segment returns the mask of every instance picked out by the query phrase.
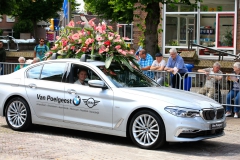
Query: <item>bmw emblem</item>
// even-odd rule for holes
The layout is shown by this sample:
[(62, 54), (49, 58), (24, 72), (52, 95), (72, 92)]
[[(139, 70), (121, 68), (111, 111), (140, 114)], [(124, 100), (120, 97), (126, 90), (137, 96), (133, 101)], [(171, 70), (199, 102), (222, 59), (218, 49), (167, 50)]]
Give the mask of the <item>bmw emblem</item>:
[(81, 101), (81, 100), (80, 96), (76, 96), (73, 100), (73, 104), (76, 106), (80, 105)]

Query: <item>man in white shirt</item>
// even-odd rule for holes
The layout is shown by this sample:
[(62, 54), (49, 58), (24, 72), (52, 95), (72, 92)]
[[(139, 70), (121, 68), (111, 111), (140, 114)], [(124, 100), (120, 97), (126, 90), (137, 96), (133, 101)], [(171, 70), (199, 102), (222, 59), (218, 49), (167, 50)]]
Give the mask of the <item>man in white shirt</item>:
[(155, 79), (157, 83), (163, 86), (164, 84), (164, 78), (165, 76), (163, 72), (157, 72), (159, 71), (163, 71), (165, 66), (166, 66), (166, 63), (161, 53), (156, 53), (155, 58), (157, 59), (155, 60), (154, 60), (151, 67), (150, 66), (150, 70), (154, 70), (156, 71), (155, 74)]
[(206, 75), (206, 81), (204, 87), (199, 90), (198, 93), (201, 94), (206, 95), (211, 98), (215, 99), (217, 101), (219, 101), (220, 96), (216, 99), (215, 96), (215, 95), (219, 95), (220, 91), (219, 85), (220, 87), (220, 82), (218, 82), (222, 79), (222, 75), (215, 75), (218, 74), (222, 74), (222, 70), (221, 72), (220, 67), (221, 67), (219, 62), (215, 62), (213, 65), (213, 68), (211, 68), (199, 69), (198, 72), (203, 73)]
[(87, 71), (83, 69), (79, 69), (78, 72), (77, 76), (78, 74), (78, 80), (73, 84), (85, 85), (89, 85), (85, 82), (85, 78), (86, 79), (88, 75), (87, 76)]

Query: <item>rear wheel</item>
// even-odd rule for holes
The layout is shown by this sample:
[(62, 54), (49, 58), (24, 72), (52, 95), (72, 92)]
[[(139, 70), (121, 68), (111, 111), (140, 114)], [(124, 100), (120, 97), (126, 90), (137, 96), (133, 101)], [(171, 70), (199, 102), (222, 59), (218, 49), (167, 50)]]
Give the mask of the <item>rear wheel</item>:
[(141, 148), (148, 149), (155, 149), (159, 147), (163, 146), (166, 140), (165, 132), (165, 128), (162, 120), (159, 115), (158, 116), (155, 112), (148, 110), (143, 110), (136, 113), (131, 120), (129, 127), (129, 133), (132, 140), (135, 144)]
[(6, 119), (7, 122), (10, 128), (11, 128), (14, 130), (20, 131), (27, 130), (31, 125), (31, 115), (29, 107), (26, 101), (23, 99), (19, 97), (14, 97), (16, 98), (11, 99), (8, 103), (5, 111)]

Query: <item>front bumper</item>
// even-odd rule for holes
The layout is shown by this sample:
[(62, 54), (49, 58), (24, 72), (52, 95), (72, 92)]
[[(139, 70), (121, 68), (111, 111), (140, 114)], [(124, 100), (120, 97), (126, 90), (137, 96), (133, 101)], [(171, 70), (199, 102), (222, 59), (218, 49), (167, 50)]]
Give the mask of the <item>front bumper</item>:
[[(170, 114), (169, 115), (165, 115), (164, 120), (166, 132), (166, 141), (171, 142), (183, 142), (198, 141), (211, 138), (219, 137), (224, 135), (224, 129), (226, 126), (225, 116), (221, 119), (215, 120), (205, 120), (201, 117), (189, 118), (183, 118), (174, 116)], [(221, 124), (221, 126), (217, 126), (216, 128), (211, 127), (216, 124)]]

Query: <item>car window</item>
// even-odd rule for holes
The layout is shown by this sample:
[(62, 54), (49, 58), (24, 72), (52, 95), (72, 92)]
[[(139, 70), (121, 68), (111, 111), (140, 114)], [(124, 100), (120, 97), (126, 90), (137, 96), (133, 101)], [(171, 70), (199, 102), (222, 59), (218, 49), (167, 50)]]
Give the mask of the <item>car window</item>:
[(159, 86), (154, 81), (150, 79), (140, 72), (136, 70), (131, 71), (126, 67), (121, 67), (118, 65), (112, 65), (107, 69), (106, 70), (105, 66), (98, 66), (99, 68), (108, 78), (115, 86), (119, 88), (128, 87), (150, 87)]
[(75, 83), (78, 79), (78, 72), (81, 70), (86, 70), (87, 72), (87, 76), (85, 80), (84, 79), (85, 83), (88, 83), (89, 80), (100, 80), (100, 78), (94, 71), (89, 68), (85, 66), (80, 65), (72, 64), (70, 73), (68, 77), (67, 76), (68, 82), (69, 83)]
[(40, 77), (40, 75), (43, 65), (39, 65), (41, 66), (37, 66), (28, 70), (27, 73), (27, 78), (34, 79), (39, 79)]
[(62, 78), (64, 73), (65, 63), (52, 63), (50, 64), (46, 64), (44, 65), (42, 70), (40, 79), (43, 80), (53, 81), (57, 82), (61, 82), (62, 80)]

